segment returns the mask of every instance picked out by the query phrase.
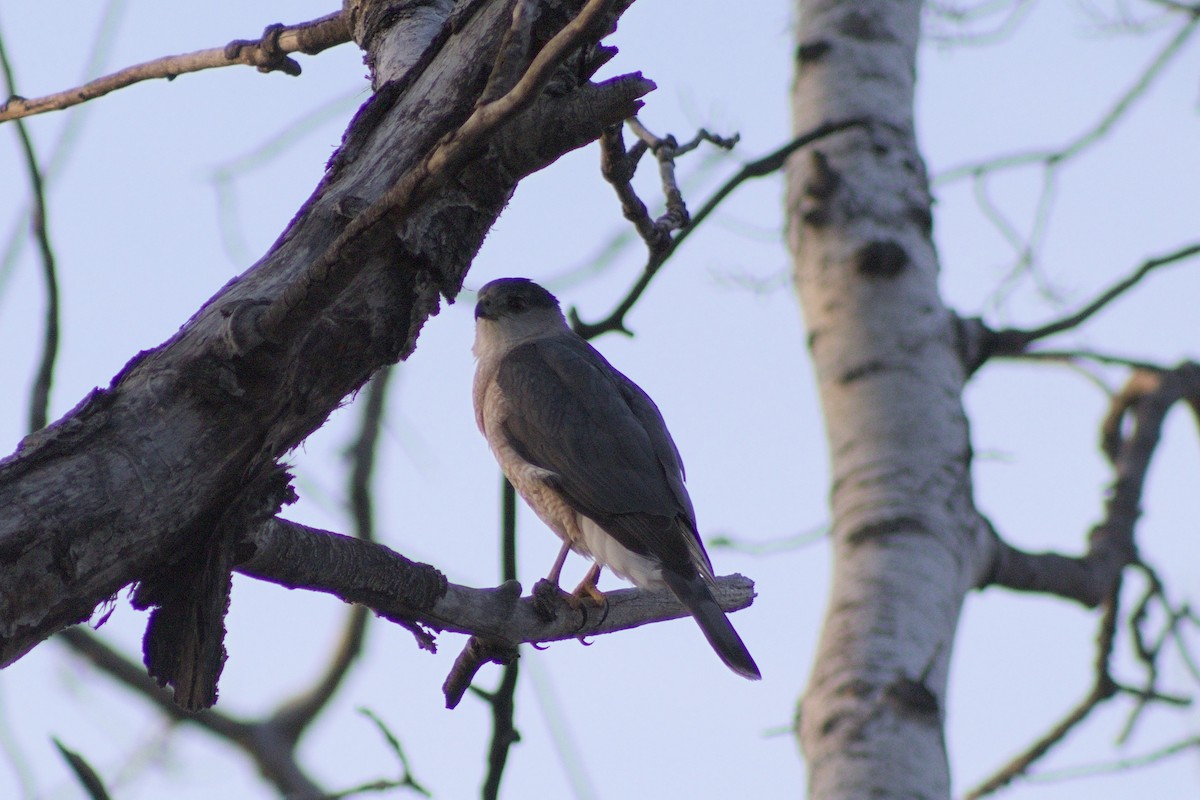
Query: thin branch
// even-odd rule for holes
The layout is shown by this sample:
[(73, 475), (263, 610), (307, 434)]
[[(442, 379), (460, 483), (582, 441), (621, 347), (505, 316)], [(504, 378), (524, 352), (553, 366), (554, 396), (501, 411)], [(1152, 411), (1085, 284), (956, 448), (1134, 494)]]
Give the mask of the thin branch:
[(1055, 149), (1030, 150), (969, 163), (949, 169), (933, 179), (932, 185), (936, 187), (986, 172), (992, 172), (1044, 162), (1049, 168), (1056, 168), (1075, 157), (1109, 133), (1138, 99), (1144, 95), (1152, 83), (1188, 41), (1200, 23), (1200, 15), (1193, 11), (1187, 21), (1141, 73), (1132, 85), (1094, 125), (1063, 146)]
[(1027, 17), (1034, 4), (1028, 0), (1001, 0), (997, 2), (985, 2), (964, 10), (945, 3), (930, 3), (930, 9), (935, 20), (940, 17), (948, 21), (950, 25), (964, 27), (990, 15), (1004, 14), (1003, 18), (989, 29), (965, 31), (953, 33), (941, 33), (933, 25), (928, 35), (929, 40), (946, 45), (982, 45), (995, 43), (1011, 35)]
[[(1039, 350), (1005, 354), (1002, 357), (1028, 361), (1038, 361), (1059, 362), (1076, 365), (1080, 362), (1092, 362), (1112, 366), (1118, 366), (1150, 372), (1169, 372), (1169, 368), (1159, 364), (1130, 357), (1084, 349), (1077, 350)], [(1096, 381), (1095, 375), (1089, 375), (1092, 380)]]
[(350, 41), (350, 29), (340, 11), (318, 19), (292, 25), (269, 25), (259, 40), (235, 40), (224, 46), (178, 55), (164, 57), (129, 67), (74, 88), (38, 98), (28, 99), (17, 96), (10, 90), (11, 99), (0, 107), (0, 123), (46, 112), (68, 108), (142, 81), (156, 79), (172, 80), (179, 75), (214, 68), (241, 65), (255, 66), (260, 72), (281, 71), (291, 75), (300, 75), (301, 66), (286, 54), (298, 52), (312, 55), (334, 46)]
[(1025, 774), (1032, 765), (1058, 744), (1095, 709), (1117, 693), (1117, 687), (1110, 676), (1110, 661), (1113, 650), (1118, 616), (1120, 582), (1119, 577), (1104, 605), (1104, 610), (1097, 639), (1097, 652), (1095, 662), (1095, 679), (1089, 694), (1058, 723), (1026, 750), (977, 787), (966, 793), (963, 800), (976, 800), (993, 793)]
[(789, 156), (801, 148), (835, 133), (855, 127), (863, 127), (870, 124), (866, 119), (853, 119), (844, 121), (825, 123), (799, 136), (770, 154), (745, 165), (723, 185), (703, 204), (665, 245), (657, 249), (652, 246), (641, 274), (626, 296), (609, 315), (595, 323), (583, 322), (576, 309), (570, 309), (569, 316), (574, 330), (585, 338), (590, 339), (609, 331), (628, 332), (624, 319), (646, 290), (658, 271), (688, 237), (716, 208), (723, 200), (745, 181), (771, 174), (781, 169)]
[(1077, 327), (1118, 299), (1156, 269), (1183, 261), (1200, 254), (1200, 242), (1195, 242), (1179, 248), (1169, 253), (1146, 260), (1131, 274), (1103, 292), (1089, 304), (1071, 315), (1031, 330), (1007, 329), (996, 332), (998, 340), (997, 347), (993, 352), (997, 355), (1010, 355), (1023, 351), (1030, 343)]
[(316, 798), (325, 796), (322, 790), (304, 773), (295, 757), (295, 743), (269, 721), (254, 723), (211, 709), (191, 713), (175, 704), (170, 690), (159, 686), (154, 679), (148, 676), (144, 667), (112, 649), (97, 637), (79, 626), (62, 631), (56, 638), (100, 670), (149, 701), (171, 720), (196, 725), (242, 749), (257, 765), (262, 775), (284, 795), (297, 798)]
[(995, 330), (989, 327), (979, 318), (965, 318), (960, 320), (960, 347), (964, 369), (972, 375), (990, 359), (995, 357), (1010, 358), (1065, 360), (1081, 359), (1128, 366), (1153, 371), (1162, 369), (1154, 364), (1133, 359), (1085, 350), (1067, 351), (1029, 351), (1029, 346), (1042, 339), (1077, 328), (1124, 295), (1155, 270), (1200, 255), (1200, 242), (1192, 242), (1166, 254), (1146, 260), (1128, 276), (1115, 283), (1081, 309), (1067, 316), (1033, 329), (1010, 328)]
[[(515, 695), (519, 673), (519, 659), (514, 658), (504, 665), (500, 682), (496, 689), (489, 693), (477, 693), (488, 702), (492, 712), (492, 735), (487, 762), (487, 771), (481, 793), (483, 800), (496, 800), (510, 749), (521, 738), (514, 724), (515, 710)], [(505, 478), (502, 482), (501, 536), (502, 548), (502, 578), (505, 582), (517, 580), (516, 531), (516, 517), (517, 509), (515, 488)]]
[[(1128, 623), (1136, 657), (1142, 665), (1145, 676), (1144, 685), (1140, 688), (1125, 689), (1126, 693), (1136, 697), (1136, 702), (1116, 740), (1119, 745), (1130, 741), (1136, 724), (1153, 701), (1179, 706), (1190, 706), (1191, 698), (1165, 695), (1156, 688), (1159, 680), (1159, 658), (1166, 644), (1173, 640), (1180, 644), (1178, 636), (1179, 628), (1187, 619), (1190, 612), (1186, 605), (1178, 609), (1172, 607), (1166, 595), (1165, 587), (1155, 570), (1143, 562), (1136, 564), (1147, 578), (1146, 589), (1130, 616)], [(1146, 626), (1150, 615), (1150, 608), (1153, 603), (1160, 605), (1166, 617), (1165, 622), (1151, 641), (1147, 640)], [(1180, 649), (1185, 665), (1190, 659), (1190, 655), (1182, 645)]]
[[(127, 4), (126, 0), (107, 0), (81, 74), (81, 80), (85, 80), (98, 73), (104, 68), (110, 55)], [(48, 189), (68, 162), (79, 140), (83, 125), (88, 116), (84, 107), (68, 115), (59, 129), (44, 161), (43, 181)], [(0, 299), (4, 294), (4, 288), (14, 268), (27, 240), (24, 234), (33, 210), (31, 206), (21, 210), (15, 217), (12, 226), (4, 238), (5, 243), (0, 256)]]
[[(33, 201), (31, 213), (31, 229), (38, 244), (46, 293), (46, 307), (42, 353), (30, 398), (29, 427), (30, 432), (43, 429), (47, 425), (49, 399), (58, 347), (59, 329), (59, 297), (55, 259), (48, 231), (44, 181), (32, 140), (24, 123), (18, 120), (15, 129), (22, 149)], [(8, 93), (12, 96), (16, 91), (14, 74), (7, 54), (2, 34), (0, 37), (0, 68), (3, 72)]]
[(397, 788), (407, 788), (425, 797), (432, 797), (432, 793), (413, 777), (409, 761), (397, 737), (379, 717), (367, 708), (359, 708), (358, 711), (369, 719), (381, 733), (400, 763), (401, 775), (397, 780), (383, 780), (367, 783), (330, 795), (322, 800), (335, 800), (369, 792), (382, 792)]
[(68, 764), (92, 800), (112, 800), (99, 776), (87, 761), (77, 753), (67, 748), (56, 738), (52, 738), (53, 744)]
[(1110, 762), (1066, 768), (1049, 772), (1030, 775), (1026, 779), (1031, 783), (1049, 783), (1093, 777), (1127, 771), (1153, 765), (1168, 758), (1193, 750), (1200, 750), (1200, 736), (1187, 738), (1170, 745), (1148, 753), (1114, 760)]

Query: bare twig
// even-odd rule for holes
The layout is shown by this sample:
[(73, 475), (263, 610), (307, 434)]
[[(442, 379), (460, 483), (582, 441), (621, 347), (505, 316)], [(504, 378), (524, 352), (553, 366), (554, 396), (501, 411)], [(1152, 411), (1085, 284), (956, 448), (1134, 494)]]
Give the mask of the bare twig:
[[(723, 200), (745, 181), (772, 174), (782, 168), (788, 157), (797, 150), (835, 133), (855, 127), (867, 126), (868, 120), (858, 118), (837, 122), (825, 123), (799, 136), (770, 154), (745, 165), (713, 194), (690, 218), (665, 245), (657, 249), (652, 245), (641, 274), (626, 296), (609, 315), (595, 323), (584, 322), (573, 307), (569, 313), (573, 329), (585, 338), (590, 339), (610, 331), (629, 332), (623, 319), (640, 298), (661, 267), (696, 228), (710, 215)], [(716, 139), (702, 131), (695, 141)], [(726, 143), (733, 140), (718, 139), (722, 143)], [(696, 145), (689, 143), (688, 150)]]
[(1118, 616), (1120, 577), (1104, 603), (1104, 610), (1097, 639), (1097, 648), (1094, 684), (1089, 694), (1056, 725), (1026, 750), (984, 782), (964, 795), (964, 800), (976, 800), (993, 793), (1025, 774), (1032, 765), (1058, 744), (1097, 707), (1117, 693), (1117, 687), (1110, 674), (1110, 661), (1113, 650)]
[(1045, 783), (1058, 782), (1128, 771), (1152, 765), (1176, 755), (1192, 750), (1200, 750), (1200, 737), (1189, 737), (1173, 744), (1148, 753), (1114, 760), (1109, 762), (1068, 768), (1026, 776), (1029, 783)]
[(1156, 365), (1139, 360), (1086, 350), (1064, 351), (1029, 351), (1030, 345), (1043, 339), (1077, 328), (1136, 286), (1153, 271), (1200, 255), (1200, 242), (1192, 242), (1173, 251), (1144, 261), (1137, 269), (1111, 286), (1081, 309), (1067, 316), (1033, 329), (1008, 328), (996, 331), (990, 328), (979, 318), (962, 319), (960, 323), (963, 365), (968, 374), (972, 374), (993, 357), (1060, 360), (1068, 361), (1083, 360), (1122, 365), (1153, 371), (1162, 369)]
[[(493, 692), (476, 691), (478, 695), (484, 698), (491, 708), (493, 730), (487, 762), (487, 772), (482, 789), (483, 800), (496, 800), (510, 749), (520, 738), (514, 723), (515, 711), (515, 695), (519, 673), (519, 658), (514, 658), (504, 664), (500, 683)], [(502, 577), (505, 582), (517, 580), (516, 559), (516, 493), (511, 483), (505, 478), (502, 483), (501, 541), (502, 545)]]
[(1138, 99), (1144, 95), (1152, 83), (1178, 53), (1194, 33), (1200, 21), (1200, 16), (1193, 11), (1187, 20), (1141, 73), (1131, 86), (1095, 124), (1061, 147), (1030, 150), (968, 163), (949, 169), (934, 178), (933, 185), (937, 187), (980, 174), (1042, 163), (1050, 167), (1057, 167), (1077, 156), (1107, 135), (1125, 115)]
[(66, 761), (87, 792), (89, 797), (93, 800), (110, 800), (110, 796), (99, 776), (87, 761), (77, 753), (64, 746), (56, 737), (52, 739), (56, 748)]
[[(934, 27), (927, 35), (931, 41), (951, 45), (974, 45), (991, 44), (1012, 34), (1024, 20), (1034, 5), (1030, 0), (992, 0), (978, 3), (966, 8), (961, 8), (956, 4), (936, 2), (930, 4), (933, 20), (942, 19), (959, 29), (952, 33), (942, 33)], [(966, 26), (996, 15), (1002, 15), (1001, 20), (985, 30), (965, 30)]]
[(407, 788), (425, 797), (432, 797), (432, 793), (413, 777), (409, 761), (397, 737), (381, 719), (369, 709), (359, 707), (358, 711), (372, 722), (384, 737), (400, 764), (401, 774), (397, 780), (383, 780), (367, 783), (329, 796), (326, 800), (336, 800), (367, 792), (381, 792), (396, 788)]
[[(17, 121), (16, 132), (21, 145), (32, 196), (31, 225), (34, 236), (38, 244), (46, 293), (46, 309), (42, 353), (30, 398), (29, 427), (30, 432), (44, 428), (47, 422), (49, 399), (58, 347), (59, 327), (59, 297), (55, 259), (48, 231), (44, 184), (41, 168), (29, 132), (23, 122)], [(15, 94), (15, 80), (2, 37), (0, 35), (0, 67), (3, 71), (8, 94)]]
[(127, 68), (71, 89), (38, 98), (28, 99), (14, 95), (0, 109), (0, 122), (66, 108), (91, 100), (141, 81), (164, 78), (170, 80), (180, 75), (207, 69), (239, 65), (255, 66), (260, 72), (281, 71), (291, 75), (300, 75), (301, 66), (286, 54), (299, 52), (311, 55), (350, 40), (350, 30), (341, 13), (337, 12), (318, 19), (287, 26), (280, 24), (268, 26), (259, 40), (235, 40), (224, 46), (185, 54), (164, 57)]
[(996, 355), (1012, 355), (1023, 351), (1030, 343), (1077, 327), (1126, 293), (1154, 270), (1186, 260), (1200, 254), (1200, 243), (1193, 242), (1169, 253), (1146, 260), (1133, 273), (1114, 284), (1083, 308), (1071, 315), (1031, 330), (1007, 329), (996, 332), (997, 341)]
[(1005, 353), (1005, 357), (1029, 361), (1040, 361), (1059, 362), (1076, 365), (1082, 362), (1092, 362), (1105, 365), (1126, 367), (1130, 369), (1152, 372), (1168, 372), (1168, 368), (1158, 364), (1130, 357), (1084, 349), (1076, 350), (1038, 350), (1021, 352), (1010, 355)]
[(143, 666), (128, 659), (82, 628), (77, 627), (64, 630), (56, 638), (99, 669), (148, 700), (170, 719), (196, 725), (237, 746), (253, 759), (264, 777), (284, 795), (308, 800), (325, 796), (323, 792), (303, 771), (295, 758), (295, 741), (269, 721), (252, 723), (209, 708), (198, 712), (189, 712), (175, 704), (170, 690), (160, 687), (146, 672)]
[[(126, 0), (107, 0), (81, 74), (81, 80), (86, 80), (104, 69), (112, 49), (127, 4)], [(56, 177), (69, 160), (80, 138), (80, 133), (87, 116), (84, 109), (79, 109), (79, 113), (69, 114), (59, 128), (43, 162), (43, 183), (48, 190)], [(4, 239), (5, 243), (0, 253), (0, 300), (4, 295), (4, 288), (27, 241), (25, 232), (30, 223), (32, 208), (32, 203), (15, 215), (12, 225)]]
[[(1161, 702), (1178, 706), (1189, 706), (1192, 699), (1166, 695), (1156, 689), (1159, 678), (1159, 659), (1165, 645), (1172, 640), (1182, 645), (1179, 639), (1179, 629), (1188, 618), (1189, 610), (1186, 605), (1176, 609), (1169, 603), (1163, 583), (1154, 569), (1144, 563), (1138, 563), (1138, 567), (1146, 577), (1147, 585), (1142, 597), (1134, 608), (1128, 622), (1135, 654), (1145, 673), (1144, 685), (1140, 688), (1126, 689), (1126, 693), (1136, 697), (1136, 702), (1116, 740), (1119, 745), (1130, 740), (1136, 724), (1152, 702)], [(1146, 629), (1151, 607), (1155, 603), (1161, 606), (1166, 618), (1151, 642)], [(1189, 657), (1185, 647), (1180, 647), (1186, 664)]]
[(1176, 402), (1200, 396), (1200, 365), (1188, 362), (1169, 372), (1135, 372), (1124, 389), (1114, 397), (1102, 426), (1102, 448), (1112, 463), (1115, 477), (1106, 506), (1106, 518), (1090, 531), (1088, 553), (1077, 559), (1053, 553), (1029, 554), (1014, 549), (997, 536), (997, 558), (988, 582), (1021, 590), (1051, 593), (1090, 605), (1103, 602), (1105, 612), (1100, 634), (1094, 686), (1089, 696), (1048, 733), (989, 780), (966, 796), (973, 799), (992, 793), (1023, 774), (1052, 747), (1062, 741), (1097, 705), (1120, 693), (1138, 698), (1134, 713), (1150, 701), (1186, 706), (1191, 700), (1164, 694), (1156, 689), (1158, 654), (1166, 638), (1189, 611), (1168, 609), (1171, 619), (1157, 642), (1148, 645), (1138, 629), (1151, 599), (1162, 598), (1162, 587), (1152, 569), (1142, 566), (1150, 581), (1146, 595), (1131, 614), (1136, 649), (1147, 670), (1146, 686), (1138, 688), (1117, 684), (1109, 670), (1123, 568), (1138, 563), (1135, 532), (1145, 480), (1158, 443), (1165, 415)]
[[(1061, 168), (1102, 140), (1128, 115), (1131, 109), (1193, 37), (1200, 22), (1200, 16), (1193, 9), (1175, 34), (1142, 71), (1133, 83), (1096, 122), (1065, 144), (1056, 148), (1036, 148), (964, 164), (950, 169), (935, 177), (931, 183), (935, 188), (968, 178), (974, 180), (977, 200), (982, 211), (1017, 253), (1017, 261), (1011, 272), (1010, 280), (1030, 271), (1034, 263), (1038, 246), (1048, 228), (1056, 181)], [(1023, 236), (999, 214), (987, 199), (985, 187), (988, 180), (998, 173), (1025, 167), (1038, 167), (1041, 171), (1041, 185), (1028, 236)]]

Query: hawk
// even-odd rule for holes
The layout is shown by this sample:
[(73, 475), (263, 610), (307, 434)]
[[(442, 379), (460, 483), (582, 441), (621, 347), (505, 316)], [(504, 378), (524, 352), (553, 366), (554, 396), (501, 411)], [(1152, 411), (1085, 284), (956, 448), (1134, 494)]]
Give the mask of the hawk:
[(477, 362), (473, 391), (476, 420), (502, 470), (517, 492), (564, 543), (547, 578), (557, 587), (565, 558), (571, 549), (595, 562), (575, 593), (603, 600), (595, 584), (603, 566), (642, 589), (668, 588), (690, 612), (715, 652), (733, 671), (751, 680), (761, 678), (757, 665), (712, 594), (713, 568), (697, 531), (694, 509), (685, 486), (682, 460), (657, 407), (647, 394), (568, 327), (555, 296), (538, 284), (524, 278), (506, 278), (487, 283), (478, 294), (474, 351)]

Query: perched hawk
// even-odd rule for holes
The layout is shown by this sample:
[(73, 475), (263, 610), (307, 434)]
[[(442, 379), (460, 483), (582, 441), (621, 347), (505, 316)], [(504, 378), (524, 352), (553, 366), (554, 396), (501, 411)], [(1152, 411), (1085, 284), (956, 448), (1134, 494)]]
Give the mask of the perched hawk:
[(573, 550), (596, 562), (576, 592), (602, 597), (594, 585), (603, 566), (645, 590), (668, 587), (691, 613), (714, 650), (731, 669), (750, 680), (761, 678), (757, 665), (712, 595), (713, 569), (698, 534), (693, 507), (685, 487), (682, 461), (656, 405), (638, 386), (614, 368), (582, 338), (570, 330), (554, 295), (528, 279), (508, 278), (487, 283), (478, 295), (474, 352), (477, 362), (473, 391), (476, 420), (508, 480), (543, 521), (564, 541), (548, 577), (556, 586), (568, 551)]

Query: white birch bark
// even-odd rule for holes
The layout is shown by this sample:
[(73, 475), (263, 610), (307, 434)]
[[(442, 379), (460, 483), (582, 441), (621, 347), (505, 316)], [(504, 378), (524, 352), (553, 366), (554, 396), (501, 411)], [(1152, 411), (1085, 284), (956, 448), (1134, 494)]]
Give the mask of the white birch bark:
[(809, 798), (947, 798), (950, 790), (943, 732), (948, 665), (961, 604), (989, 557), (991, 543), (972, 505), (968, 428), (961, 400), (965, 375), (957, 349), (956, 319), (939, 298), (927, 182), (913, 127), (913, 100), (921, 5), (918, 1), (800, 0), (796, 80), (793, 97), (794, 129), (800, 133), (825, 122), (861, 117), (869, 122), (797, 152), (788, 164), (788, 219), (795, 274), (824, 411), (830, 453), (834, 567), (833, 586), (813, 671), (799, 710), (798, 729), (809, 772)]

